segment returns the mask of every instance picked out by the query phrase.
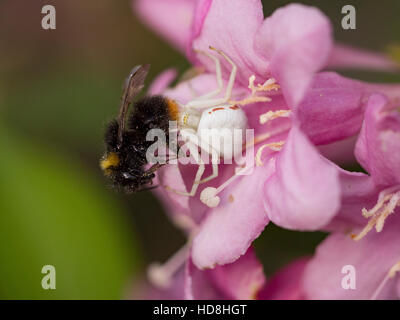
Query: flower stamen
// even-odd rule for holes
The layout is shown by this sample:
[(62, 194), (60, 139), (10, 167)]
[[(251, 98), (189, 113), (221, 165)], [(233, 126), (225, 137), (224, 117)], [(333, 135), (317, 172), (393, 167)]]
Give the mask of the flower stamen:
[(389, 280), (394, 278), (395, 277), (397, 272), (400, 272), (400, 261), (399, 261), (391, 267), (389, 271), (381, 282), (378, 287), (374, 292), (370, 299), (371, 300), (376, 300), (382, 291)]
[(271, 120), (282, 117), (289, 117), (291, 113), (291, 110), (279, 110), (277, 111), (268, 111), (267, 113), (260, 115), (259, 122), (260, 120), (260, 124), (264, 124)]
[[(397, 186), (394, 188), (392, 188), (382, 191), (379, 196), (377, 204), (373, 208), (369, 210), (365, 208), (362, 209), (362, 215), (366, 218), (370, 218), (367, 224), (364, 228), (359, 234), (355, 235), (356, 234), (351, 235), (353, 240), (358, 241), (364, 237), (375, 227), (377, 233), (383, 231), (384, 224), (388, 216), (394, 212), (396, 207), (400, 205), (400, 194), (399, 187)], [(392, 191), (397, 190), (396, 193)]]
[(170, 258), (163, 264), (156, 263), (152, 263), (148, 268), (147, 272), (148, 278), (151, 284), (158, 288), (165, 289), (169, 287), (172, 282), (172, 278), (179, 268), (184, 264), (188, 257), (189, 253), (190, 244), (187, 243)]
[(261, 161), (262, 154), (265, 148), (269, 148), (274, 151), (280, 151), (282, 148), (285, 142), (286, 141), (280, 141), (278, 142), (268, 143), (261, 146), (258, 150), (255, 158), (257, 167), (258, 166), (262, 166), (263, 164), (262, 159)]
[(255, 75), (252, 75), (249, 79), (249, 84), (248, 88), (251, 89), (252, 93), (252, 95), (254, 95), (258, 92), (264, 92), (273, 91), (273, 90), (277, 91), (280, 87), (276, 82), (277, 81), (273, 78), (268, 79), (264, 84), (258, 84), (256, 87), (254, 83), (256, 78)]
[(263, 102), (270, 102), (272, 98), (265, 96), (257, 96), (256, 93), (259, 92), (267, 92), (275, 90), (275, 91), (279, 89), (280, 87), (277, 83), (276, 85), (276, 80), (272, 78), (268, 79), (264, 84), (258, 84), (257, 87), (254, 83), (256, 78), (253, 74), (249, 79), (249, 83), (248, 87), (251, 91), (251, 95), (244, 99), (235, 101), (236, 100), (229, 100), (229, 103), (235, 105), (240, 105), (242, 106), (254, 103)]
[(254, 103), (263, 102), (270, 102), (271, 100), (271, 98), (264, 96), (250, 96), (242, 100), (229, 100), (229, 103), (233, 105), (240, 105), (242, 106)]
[(277, 129), (274, 131), (265, 132), (265, 133), (257, 135), (254, 139), (246, 143), (245, 148), (247, 149), (254, 146), (259, 143), (263, 142), (273, 137), (275, 137), (283, 134), (290, 130), (291, 126), (291, 125), (287, 124), (289, 125), (281, 126)]

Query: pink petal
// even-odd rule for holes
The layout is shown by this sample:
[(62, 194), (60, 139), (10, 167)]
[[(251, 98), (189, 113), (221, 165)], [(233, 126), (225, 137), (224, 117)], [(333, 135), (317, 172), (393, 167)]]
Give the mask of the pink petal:
[[(225, 52), (238, 66), (238, 73), (237, 80), (247, 86), (249, 76), (255, 73), (266, 74), (266, 69), (267, 63), (256, 54), (254, 50), (254, 37), (263, 20), (263, 14), (261, 0), (221, 0), (212, 2), (206, 16), (205, 14), (207, 7), (205, 3), (200, 18), (196, 19), (193, 27), (196, 31), (193, 38), (192, 49), (208, 51), (210, 45)], [(214, 62), (201, 54), (197, 54), (194, 60), (201, 63), (206, 66), (209, 71), (214, 70)], [(225, 61), (221, 61), (224, 66), (224, 76), (228, 77), (231, 67)]]
[(265, 205), (269, 218), (276, 224), (285, 228), (303, 230), (316, 230), (321, 228), (328, 223), (337, 212), (340, 206), (340, 187), (337, 168), (321, 156), (304, 135), (298, 128), (293, 127), (289, 134), (283, 149), (277, 157), (275, 173), (267, 180), (264, 187), (265, 197)]
[(194, 59), (193, 46), (192, 48), (193, 40), (195, 39), (199, 36), (202, 31), (204, 21), (208, 14), (213, 0), (197, 0), (196, 3), (194, 12), (193, 23), (192, 21), (191, 35), (188, 43), (187, 50), (187, 55), (193, 59)]
[(342, 68), (365, 69), (394, 72), (398, 71), (400, 67), (399, 65), (383, 54), (381, 54), (345, 45), (337, 44), (333, 47), (331, 55), (329, 59), (327, 67), (330, 68)]
[(251, 246), (248, 251), (236, 261), (233, 263), (217, 267), (215, 269), (207, 271), (214, 283), (224, 294), (227, 299), (244, 300), (256, 299), (259, 291), (262, 288), (266, 281), (262, 265), (258, 260)]
[[(400, 242), (400, 237), (398, 236), (399, 224), (387, 224), (381, 233), (372, 232), (363, 239), (357, 242), (351, 239), (349, 235), (338, 233), (330, 235), (318, 248), (315, 256), (307, 267), (304, 276), (304, 287), (307, 298), (314, 299), (370, 299), (376, 294), (379, 286), (382, 282), (392, 266), (400, 260), (399, 252)], [(342, 279), (347, 275), (342, 272), (342, 268), (348, 265), (354, 266), (356, 274), (356, 289), (343, 289), (342, 284)], [(383, 288), (376, 298), (381, 299), (399, 299), (396, 290), (396, 279), (391, 279)]]
[(344, 232), (350, 230), (348, 228), (364, 226), (367, 220), (362, 215), (362, 208), (372, 208), (376, 203), (379, 192), (380, 191), (371, 177), (366, 174), (358, 172), (349, 172), (337, 167), (339, 174), (341, 189), (341, 205), (337, 214), (324, 229), (327, 230), (332, 230)]
[(289, 107), (294, 108), (301, 101), (305, 92), (311, 83), (314, 73), (324, 67), (330, 54), (333, 42), (332, 37), (332, 29), (328, 18), (318, 9), (298, 4), (291, 4), (277, 10), (269, 17), (264, 22), (257, 34), (255, 41), (257, 52), (270, 62), (269, 69), (273, 77), (277, 79), (281, 87), (287, 101)]
[(296, 111), (296, 115), (302, 129), (314, 144), (327, 144), (350, 137), (358, 133), (361, 128), (365, 106), (367, 91), (359, 81), (350, 80), (332, 72), (324, 72), (316, 75), (312, 85), (305, 98), (300, 104)]
[(155, 95), (162, 94), (168, 87), (176, 77), (177, 76), (177, 72), (176, 70), (171, 68), (164, 71), (156, 77), (156, 78), (152, 83), (149, 89), (148, 90), (148, 94), (151, 95)]
[(185, 190), (185, 184), (182, 177), (177, 165), (166, 165), (158, 170), (154, 184), (159, 186), (153, 190), (165, 207), (168, 214), (170, 215), (171, 219), (179, 223), (181, 221), (185, 221), (185, 217), (190, 219), (192, 215), (189, 202), (189, 197), (182, 196), (172, 192), (166, 189), (165, 186), (178, 190)]
[(168, 89), (164, 93), (168, 98), (174, 99), (183, 104), (184, 104), (192, 100), (196, 97), (212, 91), (218, 87), (215, 74), (205, 73), (207, 74), (200, 74), (189, 80), (179, 83), (176, 87)]
[(374, 95), (369, 99), (362, 130), (360, 134), (358, 142), (356, 146), (356, 157), (363, 166), (372, 176), (378, 185), (389, 186), (400, 184), (400, 112), (396, 109), (397, 105), (391, 105), (387, 99), (381, 95)]
[(293, 262), (287, 266), (277, 272), (277, 274), (272, 277), (263, 290), (259, 293), (258, 298), (261, 300), (302, 300), (305, 298), (302, 286), (302, 279), (305, 268), (310, 259), (308, 258), (302, 258)]
[[(201, 202), (198, 196), (204, 188), (211, 186), (216, 186), (223, 183), (223, 172), (220, 168), (220, 176), (208, 183), (202, 184), (199, 188), (195, 197), (190, 197), (178, 194), (164, 187), (167, 187), (180, 191), (188, 191), (192, 186), (198, 167), (198, 165), (186, 164), (188, 165), (181, 165), (171, 164), (165, 166), (158, 170), (155, 182), (159, 187), (155, 189), (155, 192), (161, 200), (173, 222), (187, 231), (193, 231), (202, 220), (209, 208)], [(207, 176), (211, 175), (211, 169), (208, 165), (203, 176)]]
[(195, 4), (195, 1), (189, 0), (134, 0), (132, 3), (134, 12), (140, 16), (143, 22), (169, 41), (180, 50), (184, 52), (187, 46), (191, 33), (191, 27)]
[(217, 267), (212, 270), (207, 270), (203, 271), (198, 269), (194, 264), (189, 261), (186, 269), (185, 282), (185, 294), (187, 299), (212, 299), (216, 298), (223, 299), (246, 300), (255, 299), (259, 291), (265, 283), (265, 278), (262, 265), (258, 260), (252, 248), (250, 248), (243, 256), (233, 263)]
[(385, 94), (395, 101), (400, 97), (400, 89), (399, 85), (377, 84), (363, 82), (346, 78), (332, 72), (323, 72), (315, 75), (313, 82), (304, 99), (297, 108), (295, 113), (302, 129), (312, 141), (315, 144), (326, 144), (342, 140), (355, 135), (360, 131), (368, 100), (370, 95), (377, 92)]
[(192, 256), (194, 264), (200, 269), (209, 268), (230, 263), (236, 260), (247, 251), (253, 240), (258, 237), (269, 221), (263, 206), (262, 195), (262, 187), (264, 182), (272, 172), (273, 168), (269, 162), (264, 166), (255, 168), (252, 174), (240, 177), (220, 194), (221, 199), (220, 204), (217, 208), (211, 210), (199, 230), (193, 241)]
[(190, 258), (189, 258), (186, 264), (185, 270), (184, 287), (184, 298), (188, 300), (192, 300), (196, 299), (198, 300), (202, 299), (212, 300), (221, 299), (225, 299), (221, 292), (216, 288), (210, 280), (207, 272), (200, 270), (195, 266)]
[(353, 165), (357, 162), (354, 154), (354, 150), (356, 142), (358, 137), (355, 135), (348, 138), (323, 145), (319, 145), (318, 148), (319, 152), (326, 158), (335, 163), (343, 167), (348, 167)]

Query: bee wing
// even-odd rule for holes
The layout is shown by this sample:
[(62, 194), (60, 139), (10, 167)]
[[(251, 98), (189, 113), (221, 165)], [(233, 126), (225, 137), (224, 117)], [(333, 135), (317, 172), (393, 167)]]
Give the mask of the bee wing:
[(149, 63), (144, 65), (139, 65), (134, 67), (129, 74), (124, 83), (123, 93), (122, 95), (118, 120), (119, 127), (118, 132), (119, 141), (121, 144), (123, 134), (125, 127), (125, 120), (127, 111), (135, 96), (142, 90), (144, 86), (144, 82), (150, 68)]

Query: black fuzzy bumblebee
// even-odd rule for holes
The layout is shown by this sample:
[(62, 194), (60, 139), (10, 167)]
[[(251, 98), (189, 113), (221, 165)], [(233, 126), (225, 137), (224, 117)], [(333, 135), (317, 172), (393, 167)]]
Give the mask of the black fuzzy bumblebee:
[(161, 164), (154, 164), (149, 169), (145, 170), (147, 164), (146, 155), (147, 150), (153, 142), (146, 140), (146, 135), (149, 130), (157, 128), (163, 130), (168, 140), (169, 120), (176, 120), (178, 113), (178, 108), (175, 102), (164, 97), (160, 96), (148, 96), (138, 100), (133, 105), (131, 113), (127, 115), (129, 106), (136, 95), (142, 90), (150, 65), (140, 65), (133, 68), (125, 82), (118, 118), (110, 122), (107, 127), (105, 135), (105, 141), (106, 151), (100, 162), (100, 166), (106, 177), (112, 181), (114, 187), (127, 193), (131, 193), (142, 190), (150, 189), (157, 169), (161, 167)]

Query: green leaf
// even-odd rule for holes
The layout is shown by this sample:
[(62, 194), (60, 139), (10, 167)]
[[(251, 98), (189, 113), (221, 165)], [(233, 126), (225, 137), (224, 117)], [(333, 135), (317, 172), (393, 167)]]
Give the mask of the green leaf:
[[(132, 232), (124, 220), (120, 209), (107, 190), (94, 181), (92, 176), (76, 163), (76, 160), (67, 155), (58, 155), (52, 151), (15, 137), (0, 129), (0, 220), (0, 298), (5, 299), (114, 299), (126, 297), (129, 282), (137, 265), (137, 251), (133, 245)], [(43, 265), (53, 265), (56, 270), (56, 290), (44, 290), (40, 284), (44, 276), (41, 272)]]

